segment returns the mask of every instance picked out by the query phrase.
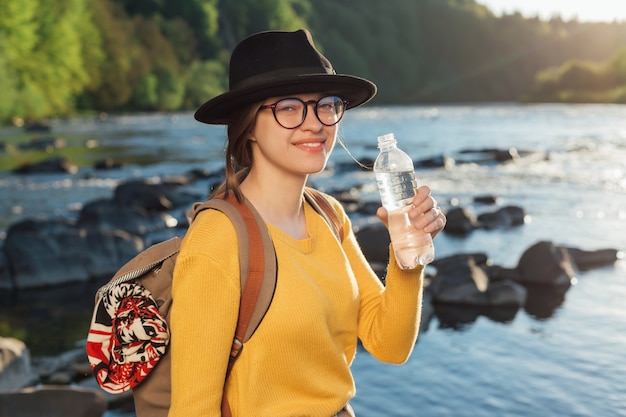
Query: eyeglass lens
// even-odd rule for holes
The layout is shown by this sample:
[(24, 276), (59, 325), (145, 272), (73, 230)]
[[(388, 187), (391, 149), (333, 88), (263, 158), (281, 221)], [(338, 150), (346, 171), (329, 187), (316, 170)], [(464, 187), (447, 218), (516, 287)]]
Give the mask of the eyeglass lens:
[(305, 103), (301, 100), (297, 98), (289, 98), (278, 101), (273, 107), (274, 114), (277, 122), (286, 128), (295, 128), (301, 125), (305, 121), (307, 109), (309, 104), (314, 104), (314, 111), (319, 121), (326, 126), (331, 126), (339, 122), (344, 112), (344, 101), (338, 97), (334, 96), (324, 97), (317, 101), (312, 100)]

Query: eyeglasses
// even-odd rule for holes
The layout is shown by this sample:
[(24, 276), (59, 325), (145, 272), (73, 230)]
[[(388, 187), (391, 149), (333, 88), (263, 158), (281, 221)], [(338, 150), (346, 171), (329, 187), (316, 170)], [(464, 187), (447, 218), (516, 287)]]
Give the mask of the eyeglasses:
[(317, 100), (304, 101), (298, 98), (285, 98), (275, 103), (261, 106), (258, 111), (271, 108), (275, 119), (281, 126), (287, 129), (294, 129), (300, 126), (304, 123), (309, 105), (314, 105), (314, 111), (317, 118), (324, 126), (333, 126), (341, 120), (348, 102), (336, 96), (328, 96)]

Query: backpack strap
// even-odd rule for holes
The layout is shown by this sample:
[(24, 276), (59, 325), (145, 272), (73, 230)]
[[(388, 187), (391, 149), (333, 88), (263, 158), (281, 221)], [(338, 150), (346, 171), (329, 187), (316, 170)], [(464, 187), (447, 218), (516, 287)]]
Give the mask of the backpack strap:
[[(240, 345), (250, 338), (260, 323), (271, 303), (276, 285), (277, 261), (272, 241), (264, 222), (260, 215), (247, 200), (240, 202), (230, 192), (226, 199), (222, 196), (198, 203), (193, 206), (190, 216), (192, 220), (204, 209), (216, 209), (227, 215), (231, 221), (237, 233), (240, 258), (240, 272), (242, 292), (239, 313), (239, 319), (235, 336), (235, 345)], [(231, 356), (238, 356), (241, 346)]]
[(304, 196), (306, 200), (324, 219), (328, 224), (340, 243), (343, 242), (344, 237), (344, 231), (343, 224), (337, 213), (328, 200), (322, 193), (315, 189), (310, 187), (305, 187)]
[[(277, 273), (277, 262), (273, 244), (269, 233), (261, 216), (247, 200), (239, 202), (232, 192), (225, 197), (221, 196), (193, 205), (191, 216), (192, 221), (200, 211), (210, 208), (215, 208), (228, 215), (235, 228), (238, 237), (239, 253), (248, 255), (240, 257), (241, 296), (238, 320), (226, 373), (225, 384), (233, 367), (243, 348), (243, 344), (251, 337), (263, 318), (271, 303), (276, 285)], [(225, 393), (222, 398), (222, 415), (228, 417), (232, 415)]]

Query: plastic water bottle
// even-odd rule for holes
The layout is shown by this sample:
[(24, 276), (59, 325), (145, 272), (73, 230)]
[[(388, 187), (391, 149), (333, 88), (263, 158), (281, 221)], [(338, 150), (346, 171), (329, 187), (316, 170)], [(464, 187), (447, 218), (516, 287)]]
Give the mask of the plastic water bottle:
[(374, 171), (383, 207), (387, 209), (389, 217), (388, 224), (392, 246), (398, 264), (401, 269), (411, 269), (419, 265), (424, 265), (431, 262), (434, 258), (434, 248), (431, 235), (415, 228), (412, 223), (408, 213), (417, 189), (413, 161), (407, 154), (397, 147), (397, 142), (392, 132), (378, 137), (378, 147), (380, 151), (374, 163)]

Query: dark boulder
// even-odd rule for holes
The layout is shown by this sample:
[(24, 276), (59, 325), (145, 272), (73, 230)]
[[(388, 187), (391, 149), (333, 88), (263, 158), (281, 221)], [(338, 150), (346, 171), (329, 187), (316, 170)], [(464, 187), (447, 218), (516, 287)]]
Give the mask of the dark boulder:
[(440, 328), (449, 328), (457, 330), (462, 330), (471, 324), (475, 322), (478, 318), (482, 316), (499, 323), (508, 323), (512, 321), (519, 310), (519, 306), (486, 306), (468, 305), (448, 304), (438, 303), (434, 305), (434, 314), (438, 320)]
[(23, 128), (26, 132), (37, 133), (47, 133), (52, 131), (51, 125), (47, 123), (42, 121), (32, 121), (25, 124), (24, 124)]
[(505, 206), (493, 212), (479, 214), (476, 219), (480, 227), (488, 230), (503, 227), (512, 227), (525, 224), (526, 214), (525, 210), (523, 208), (515, 206)]
[(3, 290), (10, 290), (14, 289), (14, 283), (10, 273), (8, 262), (4, 251), (0, 251), (0, 293)]
[(42, 386), (27, 388), (13, 392), (0, 393), (0, 417), (97, 417), (101, 416), (106, 412), (108, 405), (105, 396), (100, 392), (94, 390), (75, 387), (54, 385), (56, 386)]
[(519, 260), (517, 267), (521, 279), (521, 283), (526, 284), (538, 284), (561, 287), (569, 287), (574, 276), (575, 278), (576, 266), (567, 248), (554, 245), (552, 242), (545, 241), (541, 241), (528, 248), (522, 255)]
[(378, 262), (386, 264), (389, 258), (389, 251), (390, 239), (389, 234), (385, 226), (380, 222), (369, 224), (358, 229), (355, 234), (364, 255), (369, 262)]
[(549, 286), (538, 284), (523, 284), (527, 291), (527, 298), (524, 309), (529, 315), (541, 320), (547, 319), (553, 316), (556, 309), (562, 305), (565, 300), (565, 295), (569, 288), (564, 286), (562, 287)]
[(415, 167), (426, 168), (449, 168), (454, 167), (455, 163), (454, 159), (446, 155), (440, 155), (429, 158), (414, 161)]
[(171, 193), (169, 189), (171, 187), (160, 184), (150, 184), (143, 181), (128, 181), (117, 186), (115, 190), (113, 199), (115, 203), (120, 206), (138, 208), (144, 209), (148, 211), (156, 211), (160, 212), (172, 209), (174, 205), (170, 197)]
[(51, 152), (56, 149), (61, 148), (66, 146), (66, 141), (64, 138), (49, 136), (45, 137), (40, 137), (34, 138), (26, 142), (19, 144), (19, 148), (22, 150), (36, 150), (40, 151)]
[(115, 161), (111, 158), (104, 158), (106, 159), (99, 160), (94, 163), (94, 169), (99, 170), (107, 170), (118, 169), (122, 167), (124, 165), (120, 162)]
[(587, 251), (576, 248), (567, 248), (578, 270), (584, 271), (603, 266), (612, 265), (619, 260), (623, 258), (623, 253), (615, 249), (602, 249), (591, 251)]
[(151, 183), (144, 180), (137, 180), (125, 182), (117, 186), (114, 192), (113, 201), (117, 205), (125, 207), (130, 207), (144, 210), (148, 212), (160, 212), (171, 211), (176, 208), (183, 207), (187, 209), (200, 198), (198, 196), (185, 193), (179, 191), (179, 186), (190, 182), (190, 178), (185, 176), (173, 178), (169, 180), (156, 183)]
[(112, 200), (108, 199), (101, 199), (92, 201), (86, 204), (81, 210), (78, 221), (78, 225), (84, 227), (96, 228), (102, 230), (122, 230), (135, 235), (142, 235), (168, 228), (170, 224), (171, 215), (163, 212), (150, 212), (137, 206), (125, 205), (119, 204)]
[(490, 230), (502, 227), (510, 226), (510, 220), (506, 212), (501, 210), (497, 210), (497, 211), (479, 214), (476, 218), (479, 227), (488, 230)]
[(111, 231), (77, 227), (70, 220), (25, 220), (11, 226), (7, 233), (4, 248), (12, 278), (16, 288), (31, 288), (85, 280), (114, 273), (120, 266), (143, 248), (143, 242), (139, 238), (121, 231)]
[(20, 174), (47, 173), (65, 173), (74, 174), (78, 171), (78, 167), (68, 159), (63, 157), (53, 157), (43, 161), (32, 163), (26, 163), (16, 168), (13, 172)]
[(499, 265), (483, 265), (482, 267), (488, 275), (490, 281), (495, 281), (510, 280), (516, 282), (521, 282), (522, 280), (520, 273), (516, 268), (509, 268), (503, 267)]
[(466, 210), (460, 207), (453, 207), (446, 212), (446, 225), (444, 231), (449, 234), (462, 236), (470, 233), (477, 228), (477, 220)]
[(500, 163), (515, 160), (519, 158), (519, 154), (515, 148), (504, 149), (490, 148), (485, 148), (481, 149), (466, 149), (459, 151), (456, 160), (457, 163), (464, 163), (487, 164)]
[(505, 206), (499, 210), (504, 211), (507, 215), (511, 226), (520, 226), (525, 224), (527, 219), (527, 214), (525, 210), (521, 207), (515, 206)]
[(516, 148), (511, 148), (507, 149), (495, 149), (491, 150), (495, 161), (500, 162), (507, 162), (516, 160), (520, 158), (520, 154)]
[(498, 200), (497, 196), (492, 195), (488, 194), (487, 195), (483, 195), (475, 196), (472, 200), (477, 203), (489, 205), (493, 205), (497, 204)]
[(510, 280), (490, 280), (487, 270), (487, 256), (481, 253), (461, 254), (448, 257), (432, 262), (437, 272), (432, 281), (431, 287), (434, 303), (459, 304), (481, 306), (521, 306), (525, 303), (526, 292), (522, 286)]

